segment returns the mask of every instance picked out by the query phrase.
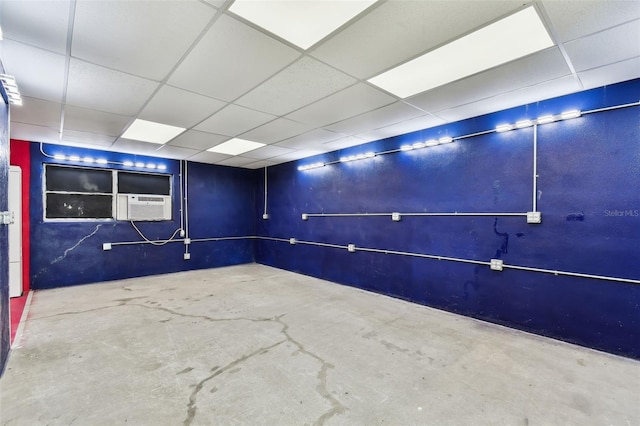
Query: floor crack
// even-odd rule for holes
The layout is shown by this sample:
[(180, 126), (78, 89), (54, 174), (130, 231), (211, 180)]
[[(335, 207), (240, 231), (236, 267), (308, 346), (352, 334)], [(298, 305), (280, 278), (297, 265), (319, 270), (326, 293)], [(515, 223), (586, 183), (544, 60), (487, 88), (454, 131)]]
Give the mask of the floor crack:
[(197, 408), (196, 403), (197, 395), (203, 389), (204, 384), (228, 370), (245, 361), (268, 350), (280, 345), (288, 341), (288, 339), (283, 339), (283, 340), (268, 346), (260, 348), (233, 361), (221, 368), (217, 369), (210, 375), (202, 380), (196, 385), (189, 398), (189, 402), (187, 406), (187, 417), (184, 421), (182, 425), (187, 426), (191, 424), (196, 414)]
[(289, 333), (289, 325), (284, 322), (281, 318), (286, 314), (282, 314), (275, 317), (274, 321), (282, 325), (282, 332), (288, 341), (295, 345), (301, 353), (305, 354), (315, 359), (322, 364), (317, 376), (319, 383), (316, 387), (316, 392), (331, 404), (332, 408), (323, 414), (314, 422), (314, 426), (321, 426), (328, 420), (335, 415), (344, 413), (348, 409), (327, 390), (327, 371), (332, 368), (334, 368), (334, 366), (316, 354), (307, 350), (303, 345), (292, 337)]

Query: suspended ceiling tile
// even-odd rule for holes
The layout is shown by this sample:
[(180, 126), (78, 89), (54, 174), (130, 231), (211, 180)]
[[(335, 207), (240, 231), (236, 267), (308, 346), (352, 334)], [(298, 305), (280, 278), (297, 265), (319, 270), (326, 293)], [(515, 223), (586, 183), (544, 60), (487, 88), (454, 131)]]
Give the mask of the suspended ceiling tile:
[(3, 40), (1, 54), (6, 73), (15, 76), (21, 95), (61, 103), (63, 98), (63, 91), (65, 75), (65, 57), (61, 55), (9, 40)]
[(169, 142), (168, 145), (200, 150), (205, 150), (221, 143), (229, 139), (229, 137), (210, 133), (193, 130), (187, 130)]
[(348, 27), (312, 51), (311, 55), (348, 73), (362, 79), (366, 79), (463, 35), (472, 30), (520, 8), (523, 2), (517, 2), (505, 0), (476, 2), (460, 1), (390, 1), (382, 4)]
[(635, 57), (640, 55), (640, 20), (636, 20), (623, 25), (569, 42), (564, 44), (567, 53), (577, 72), (606, 65)]
[(363, 132), (373, 128), (383, 127), (423, 115), (424, 112), (414, 107), (400, 101), (395, 103), (355, 117), (343, 121), (326, 127), (327, 129), (346, 134), (355, 134)]
[(240, 105), (277, 115), (283, 115), (309, 104), (355, 83), (355, 79), (310, 57), (303, 57), (235, 102)]
[(59, 128), (60, 124), (62, 105), (59, 103), (51, 102), (33, 98), (23, 97), (23, 105), (19, 107), (11, 107), (11, 123), (21, 123), (37, 125), (55, 128)]
[(59, 130), (55, 128), (22, 123), (11, 123), (10, 138), (14, 139), (34, 142), (53, 143), (59, 143)]
[(215, 164), (235, 167), (243, 167), (256, 161), (255, 159), (238, 156), (234, 156), (225, 160), (219, 161)]
[[(437, 116), (451, 122), (478, 116), (514, 107), (579, 91), (582, 89), (574, 76), (567, 76), (561, 78), (500, 95), (494, 97), (436, 113)], [(536, 117), (522, 117), (523, 119)]]
[(201, 162), (202, 163), (214, 164), (218, 162), (231, 157), (230, 155), (216, 153), (204, 151), (194, 155), (188, 158), (189, 161)]
[(294, 150), (277, 146), (265, 146), (243, 154), (244, 157), (258, 159), (266, 159), (282, 155), (289, 153)]
[(280, 42), (226, 15), (223, 14), (186, 58), (169, 79), (169, 84), (216, 98), (228, 101), (232, 101), (285, 67), (296, 59), (300, 53)]
[(192, 149), (173, 146), (165, 144), (159, 148), (155, 151), (155, 155), (165, 158), (174, 159), (186, 159), (193, 156), (199, 152), (199, 150)]
[(542, 3), (561, 42), (570, 41), (600, 31), (604, 30), (640, 17), (640, 7), (637, 1), (591, 1), (585, 0), (575, 1), (549, 1), (545, 0)]
[(288, 115), (287, 118), (301, 122), (321, 126), (341, 121), (346, 119), (384, 106), (393, 103), (396, 99), (377, 89), (363, 83), (359, 83), (332, 95)]
[(277, 142), (303, 133), (311, 129), (313, 126), (297, 122), (283, 118), (279, 118), (245, 133), (239, 136), (243, 139), (269, 144)]
[(65, 129), (63, 132), (62, 143), (71, 145), (91, 148), (95, 148), (96, 146), (103, 147), (110, 147), (117, 138), (114, 136), (109, 136), (101, 134)]
[(557, 46), (529, 56), (440, 87), (425, 92), (406, 99), (406, 102), (429, 112), (438, 111), (469, 103), (524, 87), (555, 79), (570, 74), (570, 70)]
[(331, 142), (322, 145), (331, 151), (338, 150), (355, 146), (364, 144), (372, 140), (365, 140), (354, 136), (350, 136)]
[(67, 129), (99, 134), (116, 137), (121, 135), (126, 127), (133, 119), (132, 117), (123, 116), (94, 110), (70, 106), (65, 106), (65, 115), (64, 128)]
[(216, 8), (221, 8), (224, 4), (227, 1), (225, 0), (203, 0), (207, 3)]
[(369, 140), (377, 140), (409, 133), (428, 128), (440, 125), (445, 123), (445, 120), (431, 115), (426, 115), (385, 127), (358, 134), (357, 137)]
[(307, 149), (299, 150), (283, 155), (269, 159), (272, 161), (285, 162), (292, 161), (317, 155), (325, 153), (330, 151), (327, 149), (319, 149), (316, 148), (312, 149)]
[(273, 166), (280, 163), (276, 161), (268, 160), (262, 160), (257, 162), (248, 164), (243, 167), (245, 167), (251, 169), (256, 169), (268, 167)]
[(230, 136), (236, 136), (275, 119), (275, 116), (236, 105), (230, 104), (212, 116), (195, 127), (195, 129)]
[(133, 154), (146, 155), (153, 156), (155, 151), (161, 146), (157, 144), (144, 142), (126, 139), (122, 138), (118, 138), (115, 143), (111, 146), (110, 150), (113, 151)]
[(585, 89), (589, 89), (633, 79), (640, 77), (640, 57), (636, 57), (631, 59), (602, 67), (597, 68), (581, 72), (578, 75)]
[(145, 79), (91, 64), (72, 58), (70, 64), (69, 77), (67, 93), (67, 103), (71, 105), (124, 115), (135, 116), (159, 84)]
[(73, 56), (92, 63), (157, 81), (163, 80), (203, 30), (215, 13), (215, 9), (195, 1), (77, 1), (76, 6), (72, 47)]
[(66, 53), (70, 6), (71, 2), (67, 0), (43, 1), (5, 1), (0, 2), (0, 20), (4, 38), (13, 40), (61, 54)]
[(305, 133), (285, 140), (275, 144), (278, 146), (296, 149), (304, 149), (310, 146), (320, 145), (332, 141), (345, 137), (346, 135), (322, 129), (316, 129)]
[(222, 101), (190, 92), (170, 86), (164, 85), (160, 89), (153, 97), (140, 113), (138, 118), (170, 125), (187, 128), (191, 128), (226, 105), (226, 103)]

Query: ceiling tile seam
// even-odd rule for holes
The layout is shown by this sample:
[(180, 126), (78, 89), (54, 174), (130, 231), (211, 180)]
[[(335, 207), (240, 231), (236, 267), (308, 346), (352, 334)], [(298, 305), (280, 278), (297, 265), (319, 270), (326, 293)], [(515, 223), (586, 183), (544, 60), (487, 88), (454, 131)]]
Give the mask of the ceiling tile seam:
[[(374, 74), (364, 78), (367, 81), (377, 76), (385, 73), (404, 64), (408, 63), (420, 57), (467, 36), (468, 35), (480, 30), (517, 13), (535, 4), (529, 0), (518, 8), (511, 10), (504, 14), (500, 15), (494, 19), (483, 22), (482, 24), (467, 31), (459, 33), (455, 36), (429, 48), (405, 59), (400, 62), (391, 65), (379, 71)], [(374, 85), (374, 86), (380, 90), (383, 90)]]
[[(357, 118), (373, 112), (378, 111), (391, 105), (393, 105), (393, 103), (384, 105), (349, 118), (347, 118), (338, 122), (328, 125), (324, 126), (327, 127), (340, 124), (348, 120), (355, 119)], [(398, 122), (376, 128), (369, 130), (376, 130), (403, 122), (408, 120), (402, 120)], [(410, 107), (422, 111), (424, 111), (418, 108), (412, 105), (407, 102), (399, 101)], [(348, 136), (353, 136), (362, 132), (353, 133), (349, 132), (348, 133), (340, 132)]]
[(560, 42), (560, 37), (552, 23), (552, 21), (546, 10), (541, 2), (537, 2), (535, 6), (538, 13), (542, 20), (543, 24), (547, 30), (551, 37), (553, 41), (559, 50), (565, 62), (571, 73), (577, 81), (581, 89), (584, 89), (584, 86), (576, 71), (574, 66), (562, 42)]
[[(626, 62), (635, 59), (639, 59), (640, 55), (636, 55), (636, 56), (629, 57), (618, 61), (606, 63), (607, 64), (597, 66), (579, 71), (578, 74), (582, 74), (583, 73), (592, 71), (603, 68), (606, 68), (610, 66)], [(638, 70), (638, 75), (640, 78), (640, 70)]]
[(41, 46), (36, 45), (20, 40), (19, 40), (3, 35), (3, 40), (9, 41), (29, 47), (35, 49), (60, 56), (65, 56), (65, 54), (49, 49), (44, 48)]
[(65, 119), (65, 108), (67, 96), (71, 55), (75, 17), (76, 5), (76, 0), (71, 0), (69, 6), (69, 19), (67, 29), (66, 49), (64, 71), (61, 105), (60, 118), (60, 127), (58, 131), (58, 138), (59, 142), (62, 142)]
[[(563, 43), (567, 44), (586, 38), (603, 33), (607, 32), (611, 30), (637, 21), (640, 25), (640, 18), (633, 18), (631, 19), (611, 26), (579, 37), (573, 38), (575, 39), (568, 40)], [(636, 1), (638, 0), (633, 0)]]
[[(120, 136), (131, 126), (144, 109), (167, 82), (187, 57), (204, 37), (219, 18), (224, 14), (223, 8), (216, 10), (216, 12), (200, 33), (194, 40), (191, 45), (187, 48), (183, 54), (169, 71), (163, 80), (161, 80), (156, 88), (150, 95), (134, 116), (124, 128)], [(169, 143), (180, 135), (178, 135), (165, 143)], [(190, 127), (185, 130), (193, 129), (194, 126)], [(151, 81), (156, 81), (146, 78), (144, 79)], [(144, 78), (140, 76), (136, 77)]]
[[(463, 107), (467, 106), (472, 105), (479, 102), (483, 102), (502, 96), (516, 93), (527, 89), (534, 88), (545, 84), (563, 79), (569, 77), (573, 77), (573, 75), (569, 73), (559, 77), (554, 78), (526, 86), (519, 87), (515, 89), (493, 95), (480, 99), (463, 104), (458, 105), (440, 110), (433, 114), (434, 116), (439, 113)], [(529, 103), (535, 104), (543, 101), (547, 99), (542, 99)], [(483, 113), (480, 115), (488, 114), (495, 111)], [(500, 110), (504, 109), (508, 109), (512, 107), (504, 108), (501, 107)], [(449, 119), (445, 121), (450, 122)], [(582, 90), (581, 88), (576, 91)]]
[(372, 13), (376, 9), (380, 7), (386, 3), (391, 0), (379, 0), (374, 3), (349, 20), (329, 34), (328, 34), (323, 38), (307, 49), (306, 52), (311, 55), (313, 54), (313, 50), (316, 50), (324, 44), (344, 31), (349, 27), (366, 16)]

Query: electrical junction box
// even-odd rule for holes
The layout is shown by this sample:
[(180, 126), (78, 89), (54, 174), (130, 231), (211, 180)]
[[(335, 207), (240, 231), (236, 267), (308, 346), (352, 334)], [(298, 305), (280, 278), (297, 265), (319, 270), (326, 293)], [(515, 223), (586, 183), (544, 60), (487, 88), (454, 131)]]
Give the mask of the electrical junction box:
[(184, 253), (184, 260), (190, 260), (191, 256), (191, 254), (189, 253)]
[(347, 250), (351, 253), (355, 252), (356, 251), (356, 247), (355, 244), (350, 244), (347, 246)]
[(269, 215), (266, 213), (265, 212), (262, 216), (263, 220), (267, 220), (269, 219)]
[(112, 248), (112, 247), (111, 243), (103, 243), (103, 250), (106, 251), (111, 250)]
[(189, 238), (185, 238), (184, 243), (186, 245), (192, 244), (191, 243), (191, 239)]
[(541, 212), (527, 212), (527, 223), (530, 224), (537, 224), (541, 223)]
[(392, 220), (397, 222), (401, 220), (401, 214), (398, 212), (393, 212), (391, 216)]
[(302, 216), (302, 220), (306, 221), (307, 219), (308, 221), (308, 215), (305, 213), (303, 213)]
[(490, 266), (491, 270), (500, 271), (504, 270), (503, 269), (503, 260), (499, 259), (491, 259), (490, 264)]
[(294, 238), (290, 238), (289, 242), (290, 242), (291, 245), (295, 245), (297, 242), (298, 241)]

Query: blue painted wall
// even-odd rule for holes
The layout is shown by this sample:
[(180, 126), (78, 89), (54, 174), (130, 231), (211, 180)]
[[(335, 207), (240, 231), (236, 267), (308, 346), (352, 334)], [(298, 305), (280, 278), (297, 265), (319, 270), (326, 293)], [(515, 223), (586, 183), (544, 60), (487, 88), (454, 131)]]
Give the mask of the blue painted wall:
[[(9, 279), (8, 274), (9, 262), (8, 239), (8, 226), (0, 225), (0, 376), (2, 375), (9, 352), (10, 348), (9, 293)], [(3, 88), (1, 88), (2, 98), (0, 101), (0, 211), (8, 211), (8, 184), (9, 162), (9, 144), (8, 125), (9, 121), (8, 117), (9, 111), (6, 101), (6, 96)], [(3, 72), (3, 68), (0, 64), (0, 68)]]
[[(183, 260), (184, 247), (183, 243), (172, 243), (159, 247), (148, 245), (114, 246), (111, 251), (102, 251), (102, 243), (142, 240), (129, 222), (112, 220), (52, 222), (43, 220), (43, 163), (82, 164), (55, 160), (41, 155), (39, 144), (33, 143), (31, 147), (31, 209), (30, 213), (32, 246), (31, 255), (31, 284), (33, 289), (41, 289), (196, 269), (209, 268), (254, 262), (254, 240), (191, 243), (189, 248), (191, 260)], [(255, 235), (255, 221), (251, 214), (255, 207), (254, 199), (255, 171), (194, 163), (188, 163), (190, 234), (191, 239), (214, 237)], [(57, 154), (87, 156), (121, 162), (125, 160), (164, 163), (167, 167), (166, 173), (173, 174), (173, 220), (161, 222), (138, 222), (139, 229), (150, 239), (168, 239), (180, 225), (179, 166), (178, 161), (50, 145), (44, 145), (44, 152), (50, 155)], [(121, 169), (131, 170), (123, 166), (112, 166)]]
[[(640, 80), (553, 99), (295, 162), (268, 168), (270, 220), (258, 222), (258, 235), (429, 254), (485, 261), (498, 257), (508, 264), (640, 280), (640, 106), (593, 114), (538, 126), (538, 208), (542, 213), (542, 224), (527, 224), (524, 217), (405, 217), (394, 223), (389, 217), (317, 218), (301, 221), (301, 213), (426, 212), (524, 212), (532, 210), (533, 128), (483, 135), (432, 148), (390, 154), (355, 162), (334, 164), (317, 169), (298, 172), (298, 165), (339, 160), (340, 156), (398, 148), (402, 145), (447, 135), (453, 137), (493, 129), (497, 125), (573, 109), (588, 110), (633, 102), (640, 100)], [(640, 358), (640, 285), (512, 270), (493, 271), (486, 266), (363, 252), (350, 253), (346, 250), (262, 240), (255, 245), (257, 262), (321, 278), (625, 356)], [(255, 199), (262, 200), (263, 183), (259, 179)], [(263, 202), (257, 201), (256, 218), (261, 216)]]

